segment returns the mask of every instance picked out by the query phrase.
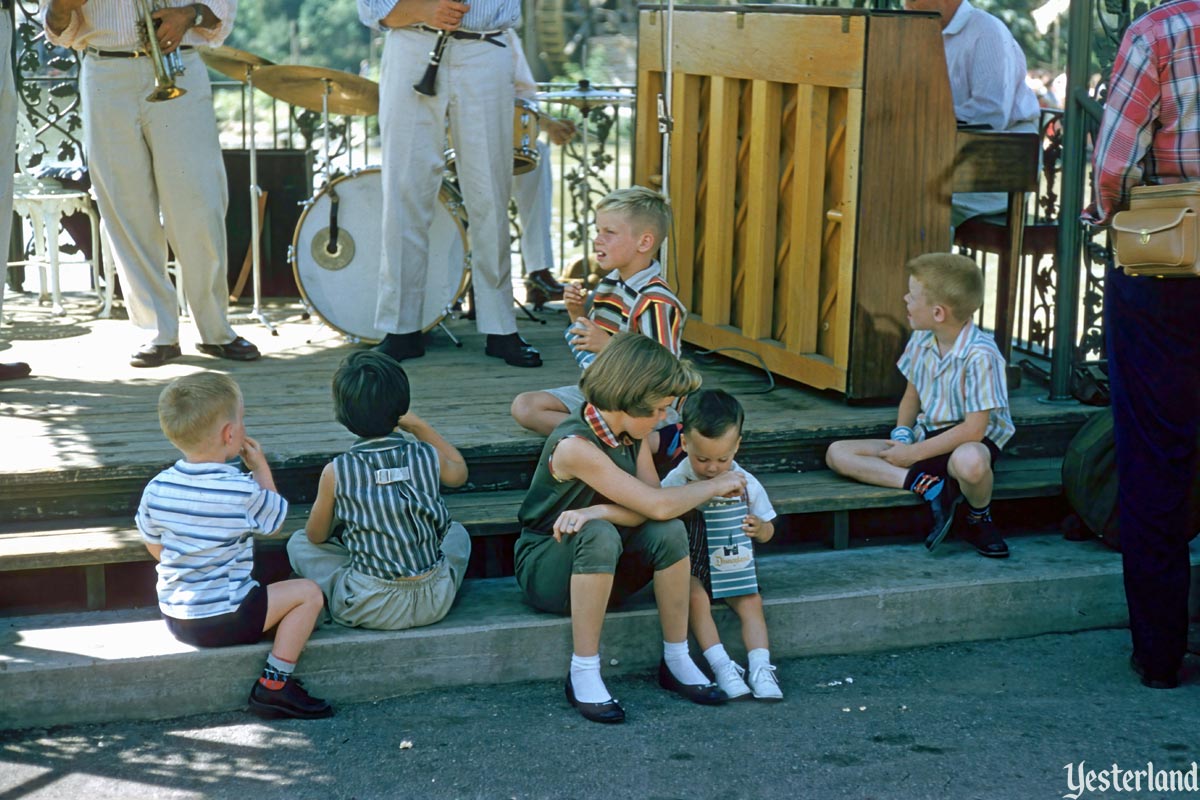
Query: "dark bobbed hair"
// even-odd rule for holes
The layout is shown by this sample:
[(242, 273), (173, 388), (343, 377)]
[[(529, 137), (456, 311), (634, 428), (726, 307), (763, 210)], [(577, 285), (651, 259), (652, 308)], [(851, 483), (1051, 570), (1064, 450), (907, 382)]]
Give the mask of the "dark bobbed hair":
[(703, 389), (687, 397), (682, 412), (683, 433), (696, 433), (706, 438), (713, 439), (721, 437), (733, 426), (741, 435), (744, 419), (744, 411), (738, 400), (726, 391), (719, 389)]
[(332, 386), (335, 416), (338, 422), (359, 437), (375, 438), (387, 435), (396, 428), (399, 419), (410, 409), (410, 390), (409, 381), (399, 362), (387, 355), (373, 350), (361, 350), (352, 353), (344, 359), (333, 377)]

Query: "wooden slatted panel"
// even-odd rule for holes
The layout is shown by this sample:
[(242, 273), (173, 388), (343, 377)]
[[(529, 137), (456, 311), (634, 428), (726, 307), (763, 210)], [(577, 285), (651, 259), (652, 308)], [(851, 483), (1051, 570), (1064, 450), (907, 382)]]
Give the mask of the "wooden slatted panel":
[(710, 78), (708, 125), (708, 145), (706, 153), (707, 191), (704, 208), (706, 224), (704, 234), (705, 247), (701, 267), (705, 275), (700, 305), (701, 315), (709, 324), (727, 324), (730, 319), (730, 293), (732, 281), (738, 116), (739, 81), (721, 76)]
[(674, 82), (672, 102), (675, 124), (670, 155), (671, 161), (671, 197), (673, 220), (672, 242), (669, 248), (667, 276), (669, 282), (687, 307), (693, 308), (694, 274), (695, 268), (697, 199), (695, 191), (684, 191), (683, 186), (694, 186), (699, 165), (701, 78), (693, 75), (682, 75)]
[(856, 253), (854, 245), (856, 241), (859, 203), (859, 174), (863, 97), (862, 90), (851, 89), (846, 92), (846, 133), (842, 163), (844, 188), (839, 207), (841, 222), (841, 243), (837, 271), (837, 292), (832, 320), (833, 336), (832, 357), (836, 365), (845, 369), (849, 364), (850, 330), (853, 312), (853, 290)]
[(779, 171), (779, 125), (781, 114), (782, 89), (779, 83), (757, 80), (752, 84), (752, 101), (749, 168), (746, 197), (746, 206), (750, 223), (743, 231), (748, 244), (741, 298), (741, 329), (750, 338), (765, 338), (771, 336), (774, 287), (778, 190), (776, 178)]
[(829, 88), (802, 85), (797, 87), (793, 131), (795, 146), (792, 158), (795, 176), (791, 184), (791, 257), (787, 266), (791, 276), (788, 284), (787, 307), (790, 311), (790, 322), (784, 338), (785, 347), (794, 352), (817, 352), (817, 342), (819, 295), (824, 208), (823, 201), (826, 169), (825, 146), (828, 134)]

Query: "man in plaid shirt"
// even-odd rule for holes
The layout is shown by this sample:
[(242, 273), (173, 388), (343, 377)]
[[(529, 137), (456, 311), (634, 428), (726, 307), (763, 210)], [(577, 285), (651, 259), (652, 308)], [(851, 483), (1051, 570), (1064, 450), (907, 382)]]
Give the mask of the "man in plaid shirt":
[[(1169, 280), (1130, 276), (1110, 267), (1105, 280), (1106, 335), (1119, 478), (1118, 503), (1125, 584), (1133, 645), (1132, 666), (1148, 688), (1178, 687), (1188, 634), (1189, 542), (1197, 532), (1190, 520), (1190, 492), (1198, 465), (1197, 418), (1200, 411), (1200, 340), (1195, 323), (1200, 316), (1200, 279)], [(1127, 29), (1115, 62), (1105, 112), (1094, 153), (1095, 205), (1084, 213), (1084, 220), (1101, 226), (1126, 205), (1132, 186), (1200, 180), (1200, 0), (1175, 0), (1144, 14)]]

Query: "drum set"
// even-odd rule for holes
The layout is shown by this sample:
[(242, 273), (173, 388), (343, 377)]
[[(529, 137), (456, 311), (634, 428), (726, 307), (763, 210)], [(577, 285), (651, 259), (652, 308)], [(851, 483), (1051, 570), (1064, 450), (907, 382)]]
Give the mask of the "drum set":
[[(328, 137), (324, 138), (324, 185), (303, 205), (288, 257), (304, 304), (334, 330), (356, 341), (377, 342), (387, 333), (374, 324), (382, 237), (382, 184), (380, 167), (369, 166), (338, 175), (331, 173)], [(321, 114), (325, 130), (329, 129), (329, 114), (370, 116), (379, 112), (379, 86), (372, 80), (338, 70), (309, 66), (277, 65), (251, 53), (224, 46), (199, 50), (209, 68), (281, 101)], [(422, 328), (423, 332), (439, 327), (458, 345), (458, 341), (443, 323), (460, 306), (470, 284), (470, 254), (467, 235), (468, 217), (458, 184), (453, 143), (448, 141), (438, 206), (429, 235), (429, 264), (439, 266), (428, 274)], [(254, 295), (253, 316), (276, 333), (261, 307), (260, 210), (262, 192), (258, 185), (254, 102), (249, 102), (252, 283)], [(536, 104), (517, 98), (514, 109), (513, 140), (513, 170), (518, 176), (538, 167), (537, 138), (540, 132)], [(585, 154), (587, 117), (591, 109), (604, 104), (630, 101), (632, 97), (593, 90), (582, 80), (578, 89), (538, 95), (537, 99), (577, 106), (584, 116)]]

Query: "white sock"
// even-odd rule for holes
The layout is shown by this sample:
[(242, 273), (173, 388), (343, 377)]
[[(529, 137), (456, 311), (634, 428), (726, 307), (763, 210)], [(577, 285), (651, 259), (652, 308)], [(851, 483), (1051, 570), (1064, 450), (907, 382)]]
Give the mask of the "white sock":
[(600, 670), (600, 658), (598, 654), (590, 657), (583, 657), (573, 654), (571, 659), (570, 676), (576, 699), (581, 702), (596, 703), (603, 703), (612, 698), (601, 677)]
[(718, 643), (704, 651), (703, 655), (709, 664), (711, 668), (715, 671), (731, 660), (722, 644)]
[(770, 654), (768, 649), (764, 648), (757, 648), (749, 651), (748, 656), (749, 670), (752, 674), (756, 668), (770, 666)]
[(705, 685), (710, 682), (691, 658), (688, 652), (688, 643), (686, 639), (682, 642), (676, 643), (663, 642), (664, 652), (664, 660), (673, 676), (681, 683), (687, 685)]

